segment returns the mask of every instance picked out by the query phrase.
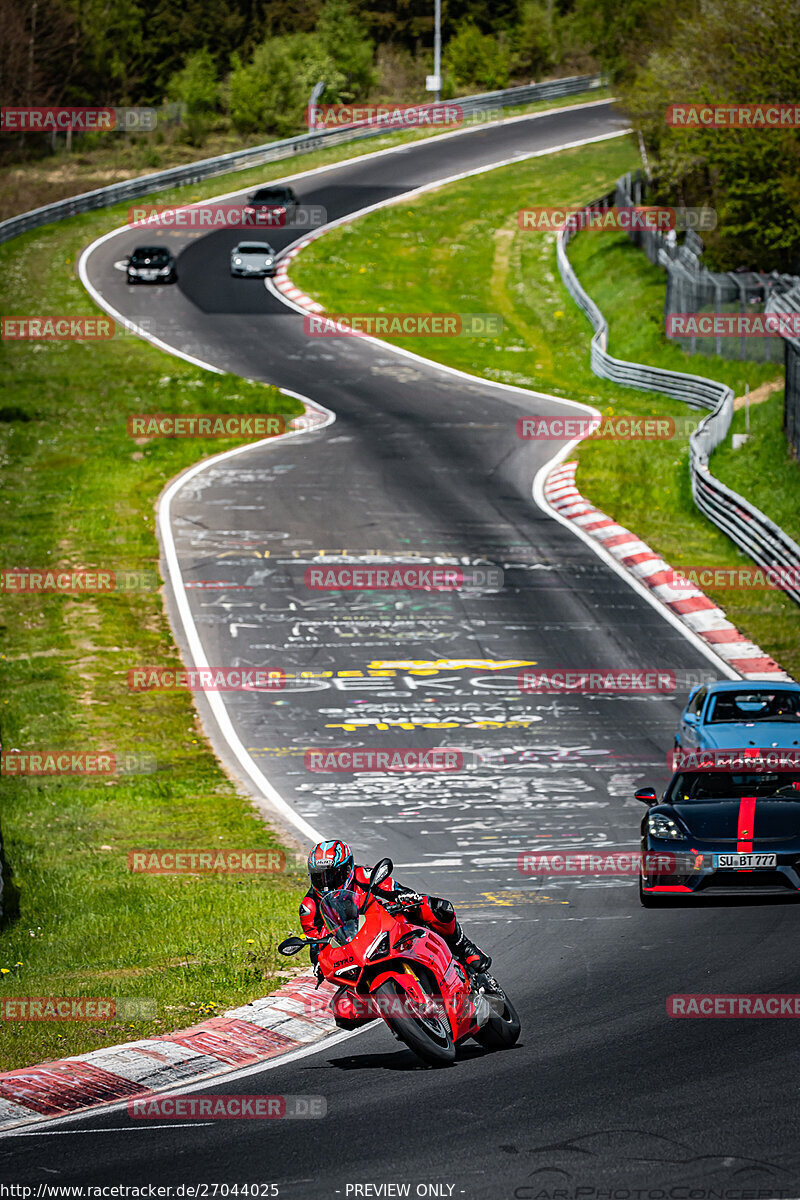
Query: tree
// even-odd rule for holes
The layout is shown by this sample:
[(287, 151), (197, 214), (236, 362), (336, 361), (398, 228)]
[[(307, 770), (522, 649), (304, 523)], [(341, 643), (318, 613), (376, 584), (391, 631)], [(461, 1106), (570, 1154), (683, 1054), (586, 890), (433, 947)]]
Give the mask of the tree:
[(513, 70), (534, 79), (542, 75), (553, 65), (554, 53), (553, 19), (551, 6), (546, 7), (538, 0), (524, 0), (519, 22), (512, 34), (513, 57), (512, 62)]
[(184, 107), (187, 139), (191, 145), (198, 146), (203, 144), (220, 96), (220, 86), (213, 58), (209, 50), (204, 48), (188, 56), (183, 68), (171, 78), (168, 89), (170, 98), (181, 103)]
[(748, 0), (706, 0), (697, 19), (680, 19), (668, 44), (650, 55), (623, 93), (628, 110), (647, 147), (659, 197), (692, 206), (706, 204), (718, 210), (718, 229), (704, 236), (708, 265), (725, 270), (740, 266), (761, 270), (800, 271), (800, 129), (672, 128), (666, 124), (666, 108), (669, 103), (737, 104), (780, 102), (795, 104), (800, 92), (800, 0), (760, 0), (755, 8)]
[(323, 51), (330, 59), (343, 82), (340, 86), (340, 98), (348, 100), (365, 97), (375, 82), (374, 59), (374, 46), (364, 32), (363, 25), (352, 13), (346, 0), (326, 0), (319, 17), (315, 32)]

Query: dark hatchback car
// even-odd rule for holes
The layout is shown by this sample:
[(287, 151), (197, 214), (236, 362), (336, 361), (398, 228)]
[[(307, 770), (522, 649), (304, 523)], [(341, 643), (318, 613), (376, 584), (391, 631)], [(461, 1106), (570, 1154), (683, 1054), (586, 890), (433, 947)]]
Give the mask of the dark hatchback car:
[(248, 224), (279, 227), (289, 224), (296, 215), (299, 204), (298, 197), (291, 187), (284, 185), (272, 185), (260, 188), (250, 196), (243, 210)]
[(789, 894), (800, 895), (800, 769), (786, 770), (702, 770), (676, 772), (659, 802), (654, 788), (640, 789), (634, 796), (649, 807), (641, 826), (642, 868), (639, 881), (639, 896), (644, 907), (652, 907), (669, 898), (694, 895)]
[(158, 246), (142, 246), (134, 249), (128, 260), (126, 271), (127, 284), (144, 283), (174, 283), (177, 278), (176, 266), (174, 257), (170, 251), (164, 247)]

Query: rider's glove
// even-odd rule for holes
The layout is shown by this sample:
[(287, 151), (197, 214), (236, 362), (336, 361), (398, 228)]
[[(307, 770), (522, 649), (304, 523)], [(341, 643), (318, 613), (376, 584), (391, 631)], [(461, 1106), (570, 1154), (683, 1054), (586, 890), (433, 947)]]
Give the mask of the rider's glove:
[(413, 892), (403, 892), (398, 894), (395, 903), (402, 906), (410, 908), (417, 907), (425, 902), (425, 897), (419, 893)]

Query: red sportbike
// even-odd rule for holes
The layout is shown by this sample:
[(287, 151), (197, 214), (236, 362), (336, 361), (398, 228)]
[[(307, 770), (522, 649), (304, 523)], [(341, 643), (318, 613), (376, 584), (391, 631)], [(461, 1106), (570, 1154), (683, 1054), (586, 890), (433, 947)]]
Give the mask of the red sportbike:
[(519, 1037), (520, 1023), (515, 1009), (493, 977), (486, 974), (472, 975), (455, 959), (445, 941), (432, 930), (412, 923), (403, 912), (404, 905), (378, 899), (373, 890), (392, 873), (393, 863), (384, 858), (372, 868), (368, 895), (360, 902), (354, 891), (340, 890), (323, 897), (320, 907), (328, 934), (320, 939), (289, 937), (277, 947), (283, 955), (293, 955), (306, 945), (320, 945), (318, 963), (324, 978), (340, 987), (330, 1003), (338, 1026), (353, 1029), (380, 1016), (398, 1038), (428, 1064), (439, 1066), (453, 1063), (457, 1045), (471, 1037), (490, 1050), (513, 1046)]

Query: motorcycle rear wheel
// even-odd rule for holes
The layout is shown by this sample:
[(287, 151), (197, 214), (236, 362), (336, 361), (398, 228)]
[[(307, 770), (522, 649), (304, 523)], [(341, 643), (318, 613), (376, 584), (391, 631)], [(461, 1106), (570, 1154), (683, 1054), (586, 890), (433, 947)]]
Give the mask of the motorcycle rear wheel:
[[(390, 1028), (405, 1045), (427, 1064), (439, 1067), (451, 1065), (455, 1058), (455, 1046), (446, 1014), (437, 1017), (405, 1016), (395, 1018), (383, 1017)], [(391, 1012), (394, 1003), (405, 1004), (409, 1001), (406, 992), (393, 980), (387, 980), (373, 993), (389, 1002), (387, 1006)], [(433, 1000), (441, 1003), (441, 999), (424, 980), (419, 980), (420, 986)]]

